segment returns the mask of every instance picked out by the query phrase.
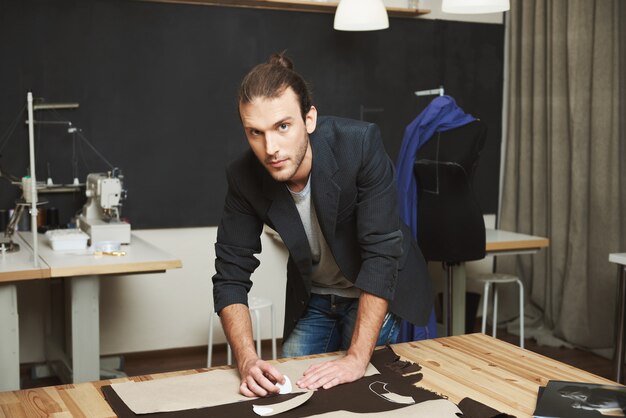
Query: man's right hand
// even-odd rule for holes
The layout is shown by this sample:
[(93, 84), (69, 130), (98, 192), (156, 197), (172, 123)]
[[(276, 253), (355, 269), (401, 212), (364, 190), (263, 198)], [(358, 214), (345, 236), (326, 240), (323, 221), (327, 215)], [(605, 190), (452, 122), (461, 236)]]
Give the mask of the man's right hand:
[(236, 359), (241, 379), (240, 394), (249, 397), (262, 397), (279, 393), (276, 383), (285, 384), (285, 377), (273, 366), (259, 358), (255, 350), (251, 324), (250, 314), (247, 306), (243, 304), (233, 304), (227, 306), (220, 311), (221, 322)]
[(276, 383), (285, 384), (285, 377), (273, 366), (267, 362), (255, 356), (241, 362), (239, 369), (241, 378), (240, 393), (245, 396), (250, 397), (264, 397), (279, 393), (279, 388)]

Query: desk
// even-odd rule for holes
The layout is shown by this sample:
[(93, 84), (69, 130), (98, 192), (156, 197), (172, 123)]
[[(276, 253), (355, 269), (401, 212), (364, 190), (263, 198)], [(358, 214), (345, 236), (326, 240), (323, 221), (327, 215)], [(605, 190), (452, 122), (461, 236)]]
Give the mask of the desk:
[[(546, 384), (548, 380), (563, 380), (610, 384), (614, 382), (482, 334), (471, 334), (392, 345), (394, 351), (405, 359), (422, 365), (423, 378), (417, 385), (447, 396), (452, 401), (458, 404), (463, 398), (468, 397), (519, 418), (531, 416), (536, 404), (538, 386)], [(105, 417), (114, 415), (100, 391), (101, 386), (130, 380), (141, 381), (201, 372), (207, 369), (197, 369), (178, 372), (94, 382), (0, 393), (0, 411), (18, 416), (32, 415), (43, 416), (54, 413), (64, 417), (68, 413), (74, 416)]]
[[(32, 233), (24, 232), (17, 235), (21, 248), (19, 252), (3, 255), (8, 260), (5, 265), (0, 265), (3, 277), (8, 281), (10, 276), (15, 280), (65, 278), (71, 303), (70, 313), (71, 321), (71, 341), (67, 349), (71, 354), (71, 360), (64, 352), (59, 341), (46, 341), (46, 359), (52, 362), (56, 372), (75, 383), (99, 379), (100, 361), (99, 316), (99, 280), (107, 275), (158, 272), (181, 267), (181, 262), (156, 247), (132, 234), (131, 245), (123, 247), (127, 254), (121, 257), (105, 256), (95, 256), (87, 250), (71, 251), (53, 251), (46, 241), (39, 243), (40, 268), (32, 268)], [(11, 370), (7, 375), (14, 376), (17, 366), (17, 377), (4, 378), (0, 372), (0, 390), (14, 389), (19, 387), (19, 349), (15, 355), (0, 356), (0, 370)], [(0, 318), (10, 318), (14, 315), (15, 319), (10, 326), (17, 330), (17, 308), (15, 303), (14, 313), (1, 311)], [(15, 299), (15, 285), (9, 285), (9, 291), (3, 292), (9, 294), (6, 298)], [(59, 315), (63, 316), (64, 311), (59, 308)]]
[(624, 331), (626, 312), (626, 253), (613, 253), (609, 255), (609, 261), (616, 264), (618, 268), (618, 286), (616, 310), (615, 348), (614, 356), (615, 378), (616, 381), (621, 383), (623, 378), (624, 341)]
[[(549, 245), (549, 241), (547, 238), (500, 230), (490, 229), (486, 229), (486, 251), (487, 255), (509, 255), (532, 254)], [(451, 284), (452, 292), (452, 299), (448, 294), (448, 287), (444, 285), (444, 300), (447, 306), (448, 300), (452, 300), (453, 311), (452, 316), (452, 335), (460, 335), (465, 333), (465, 305), (466, 283), (466, 276), (464, 262), (452, 267), (453, 283)], [(443, 312), (447, 312), (446, 305)]]

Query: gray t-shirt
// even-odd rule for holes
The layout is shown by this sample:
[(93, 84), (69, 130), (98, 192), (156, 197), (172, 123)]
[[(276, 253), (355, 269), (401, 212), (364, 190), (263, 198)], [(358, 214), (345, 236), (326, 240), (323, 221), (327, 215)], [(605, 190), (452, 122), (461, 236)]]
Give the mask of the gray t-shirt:
[(288, 189), (291, 194), (301, 218), (312, 254), (312, 293), (321, 294), (333, 294), (344, 297), (350, 297), (357, 298), (360, 294), (360, 290), (353, 285), (354, 284), (344, 277), (340, 270), (322, 233), (311, 197), (311, 180), (310, 175), (306, 185), (302, 191), (298, 192), (294, 192)]

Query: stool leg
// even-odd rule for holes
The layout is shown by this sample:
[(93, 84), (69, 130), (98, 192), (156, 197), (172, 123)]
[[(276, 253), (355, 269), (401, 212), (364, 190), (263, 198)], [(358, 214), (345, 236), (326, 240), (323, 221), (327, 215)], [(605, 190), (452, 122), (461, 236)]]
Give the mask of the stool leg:
[(213, 327), (214, 317), (212, 313), (210, 316), (209, 331), (208, 342), (208, 346), (207, 367), (211, 368), (212, 362), (213, 340)]
[(261, 329), (260, 314), (258, 309), (254, 310), (256, 324), (257, 342), (256, 340), (257, 353), (258, 357), (262, 359), (261, 342)]
[(232, 364), (232, 351), (230, 346), (227, 341), (227, 364), (230, 365)]
[(494, 292), (493, 317), (493, 324), (492, 335), (495, 339), (496, 336), (497, 330), (497, 322), (498, 300), (498, 288), (496, 284), (494, 282), (493, 286)]
[(483, 299), (483, 304), (482, 323), (481, 332), (486, 335), (487, 314), (489, 299), (489, 293), (490, 283), (486, 280), (484, 284)]
[(519, 287), (520, 296), (519, 294), (520, 311), (520, 347), (524, 349), (524, 289), (522, 281), (519, 278), (517, 281)]
[(276, 338), (275, 331), (275, 315), (273, 303), (270, 307), (271, 313), (271, 326), (272, 348), (272, 357), (275, 361), (277, 358)]

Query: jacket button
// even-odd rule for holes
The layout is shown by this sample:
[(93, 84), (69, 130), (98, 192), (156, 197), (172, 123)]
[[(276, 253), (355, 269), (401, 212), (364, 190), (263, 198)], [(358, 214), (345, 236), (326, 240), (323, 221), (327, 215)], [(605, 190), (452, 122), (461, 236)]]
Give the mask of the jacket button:
[(300, 301), (301, 305), (305, 306), (303, 305), (305, 305), (305, 301), (303, 300)]

